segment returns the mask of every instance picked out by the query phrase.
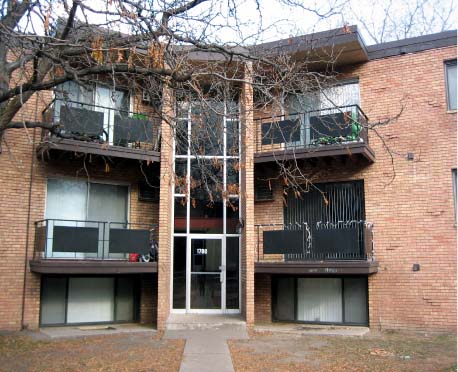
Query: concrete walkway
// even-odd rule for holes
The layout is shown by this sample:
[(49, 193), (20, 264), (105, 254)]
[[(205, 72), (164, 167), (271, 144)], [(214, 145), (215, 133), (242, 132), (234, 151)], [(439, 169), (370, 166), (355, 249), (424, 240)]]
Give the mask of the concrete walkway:
[(237, 317), (229, 317), (218, 315), (187, 315), (172, 315), (168, 322), (168, 328), (163, 338), (170, 339), (185, 339), (186, 341), (180, 372), (233, 372), (234, 370), (229, 349), (227, 343), (228, 339), (248, 339), (245, 323)]
[(54, 339), (59, 338), (63, 338), (84, 337), (88, 336), (111, 335), (123, 333), (135, 333), (140, 332), (145, 333), (156, 334), (156, 329), (152, 327), (140, 325), (141, 324), (132, 323), (134, 324), (116, 324), (108, 325), (86, 326), (75, 326), (53, 327), (44, 327), (40, 329), (40, 333), (45, 335), (50, 338)]

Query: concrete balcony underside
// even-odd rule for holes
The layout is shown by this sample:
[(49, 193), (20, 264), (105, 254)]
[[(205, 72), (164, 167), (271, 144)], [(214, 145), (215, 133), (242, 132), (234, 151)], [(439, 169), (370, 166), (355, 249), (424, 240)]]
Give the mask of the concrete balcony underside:
[(67, 152), (89, 154), (128, 159), (141, 160), (155, 162), (160, 162), (160, 153), (156, 151), (117, 146), (111, 146), (104, 143), (87, 142), (78, 140), (55, 138), (49, 138), (37, 147), (37, 156), (45, 158), (51, 156), (56, 152)]
[(358, 274), (363, 275), (370, 275), (378, 272), (378, 267), (379, 265), (377, 261), (362, 261), (356, 260), (354, 261), (288, 261), (282, 262), (274, 261), (270, 262), (266, 261), (255, 263), (255, 273), (269, 274), (320, 275), (320, 276), (327, 275), (331, 276), (336, 275), (354, 275)]
[(52, 259), (48, 259), (44, 260), (30, 260), (29, 263), (31, 272), (42, 274), (98, 274), (102, 275), (107, 274), (132, 274), (157, 273), (157, 262), (132, 262), (113, 260), (74, 260)]
[(279, 161), (283, 161), (297, 159), (305, 159), (331, 157), (345, 157), (358, 159), (363, 159), (370, 163), (375, 162), (375, 154), (371, 147), (366, 143), (356, 142), (357, 143), (339, 144), (322, 146), (314, 148), (300, 149), (289, 149), (269, 151), (258, 152), (254, 154), (254, 163), (263, 163)]

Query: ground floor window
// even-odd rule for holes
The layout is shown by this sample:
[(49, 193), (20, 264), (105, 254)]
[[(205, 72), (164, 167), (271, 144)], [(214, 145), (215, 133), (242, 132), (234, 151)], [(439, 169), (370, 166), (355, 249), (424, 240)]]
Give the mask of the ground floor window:
[(368, 325), (367, 277), (302, 278), (298, 277), (274, 277), (272, 290), (273, 320), (282, 321), (296, 321), (310, 323)]
[(139, 283), (135, 277), (91, 277), (46, 276), (42, 277), (41, 296), (40, 325), (49, 325), (80, 324), (112, 322), (131, 322), (138, 319), (138, 293)]

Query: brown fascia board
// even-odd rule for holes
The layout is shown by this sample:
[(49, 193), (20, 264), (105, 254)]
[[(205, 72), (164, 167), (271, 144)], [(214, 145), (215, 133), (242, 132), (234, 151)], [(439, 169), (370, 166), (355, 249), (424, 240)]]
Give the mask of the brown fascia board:
[[(351, 26), (346, 29), (341, 28), (299, 36), (261, 44), (244, 47), (238, 46), (231, 46), (226, 48), (230, 51), (232, 51), (236, 54), (233, 59), (235, 61), (240, 60), (236, 53), (255, 56), (268, 56), (284, 54), (296, 55), (300, 58), (307, 53), (312, 52), (317, 55), (324, 54), (326, 57), (332, 49), (338, 56), (338, 64), (366, 62), (368, 58), (366, 47), (358, 31), (356, 26)], [(212, 50), (207, 51), (191, 46), (179, 46), (172, 46), (177, 53), (188, 53), (191, 60), (198, 61), (228, 61), (229, 57), (225, 53)]]
[(427, 50), (457, 45), (457, 30), (451, 30), (438, 33), (411, 38), (368, 46), (369, 59), (371, 60), (406, 54), (419, 52)]
[(244, 55), (248, 56), (250, 54), (249, 49), (239, 46), (222, 46), (223, 50), (234, 53), (234, 55), (231, 59), (229, 54), (224, 52), (223, 51), (219, 52), (215, 49), (210, 49), (207, 51), (203, 49), (200, 49), (194, 46), (174, 46), (173, 49), (177, 54), (187, 54), (189, 59), (196, 62), (205, 61), (223, 61), (239, 61), (242, 59), (239, 55)]
[(352, 59), (352, 63), (364, 62), (368, 60), (368, 53), (364, 42), (359, 34), (356, 26), (350, 26), (347, 28), (340, 28), (301, 36), (293, 37), (272, 42), (257, 45), (250, 48), (254, 53), (269, 55), (282, 54), (286, 54), (302, 56), (310, 52), (318, 55), (322, 52), (326, 52), (333, 49), (339, 54), (338, 62), (346, 63), (346, 56), (352, 54), (358, 57)]

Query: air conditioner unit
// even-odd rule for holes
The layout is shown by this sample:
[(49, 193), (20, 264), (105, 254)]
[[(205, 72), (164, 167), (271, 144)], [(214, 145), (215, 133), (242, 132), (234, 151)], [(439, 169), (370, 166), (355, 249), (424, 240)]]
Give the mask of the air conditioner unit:
[(147, 89), (143, 89), (142, 92), (142, 101), (144, 102), (151, 103), (152, 101), (152, 99), (150, 95), (148, 90)]
[(274, 200), (272, 185), (270, 185), (268, 181), (267, 181), (256, 179), (255, 181), (255, 185), (254, 189), (255, 193), (255, 202), (267, 201), (271, 201)]

